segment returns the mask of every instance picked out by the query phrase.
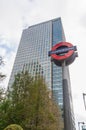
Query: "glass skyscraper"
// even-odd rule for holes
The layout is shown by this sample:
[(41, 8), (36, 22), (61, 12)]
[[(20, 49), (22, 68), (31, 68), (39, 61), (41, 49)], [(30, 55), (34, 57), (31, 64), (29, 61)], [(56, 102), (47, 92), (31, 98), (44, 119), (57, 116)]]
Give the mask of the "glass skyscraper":
[[(31, 75), (35, 76), (36, 73), (38, 73), (41, 75), (43, 75), (49, 88), (51, 89), (54, 100), (57, 102), (63, 112), (63, 118), (68, 125), (65, 126), (67, 127), (63, 129), (66, 130), (75, 130), (74, 117), (72, 105), (72, 101), (70, 83), (69, 72), (68, 67), (66, 67), (68, 78), (68, 84), (67, 88), (64, 90), (62, 80), (62, 67), (58, 66), (57, 66), (53, 63), (51, 58), (48, 55), (48, 51), (50, 51), (52, 47), (53, 46), (58, 43), (62, 41), (65, 41), (65, 37), (62, 25), (61, 18), (57, 18), (55, 19), (38, 24), (31, 26), (23, 31), (22, 35), (18, 49), (14, 64), (10, 79), (8, 86), (10, 88), (14, 80), (14, 77), (16, 74), (24, 69), (27, 69)], [(68, 100), (67, 101), (64, 105), (63, 93), (63, 89), (66, 93), (64, 98)], [(66, 111), (66, 116), (64, 116), (64, 107), (65, 105)]]

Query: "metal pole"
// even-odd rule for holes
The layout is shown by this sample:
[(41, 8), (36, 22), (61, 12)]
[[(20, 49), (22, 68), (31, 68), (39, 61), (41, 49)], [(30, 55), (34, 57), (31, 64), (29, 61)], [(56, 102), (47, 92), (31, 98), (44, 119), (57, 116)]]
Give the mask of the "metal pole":
[(65, 67), (65, 61), (63, 61), (62, 64), (62, 78), (65, 79), (66, 78), (65, 75), (65, 69), (66, 65)]
[(70, 101), (69, 92), (70, 84), (70, 80), (68, 72), (68, 65), (67, 67), (66, 62), (65, 59), (62, 63), (62, 75), (63, 89), (63, 105), (64, 119), (64, 130), (72, 130), (73, 129), (72, 126), (73, 128), (71, 121), (72, 123), (71, 114), (71, 110)]
[(85, 110), (86, 110), (86, 105), (85, 98), (86, 94), (84, 92), (83, 94), (83, 98)]
[(67, 102), (66, 99), (67, 94), (66, 96), (66, 90), (68, 86), (67, 82), (67, 78), (66, 75), (67, 77), (66, 72), (66, 68), (65, 61), (63, 61), (62, 64), (62, 75), (63, 89), (63, 106), (64, 120), (64, 130), (69, 130), (71, 128), (68, 128), (68, 124), (69, 125), (67, 120), (67, 116), (66, 103)]

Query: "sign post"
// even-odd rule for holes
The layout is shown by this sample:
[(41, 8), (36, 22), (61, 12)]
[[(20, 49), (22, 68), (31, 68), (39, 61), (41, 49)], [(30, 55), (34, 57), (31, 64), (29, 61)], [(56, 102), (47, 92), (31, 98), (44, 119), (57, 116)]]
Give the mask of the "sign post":
[[(64, 118), (64, 128), (65, 130), (69, 130), (69, 129), (71, 130), (69, 127), (68, 121), (65, 120), (67, 116), (67, 108), (66, 106), (67, 98), (65, 98), (67, 95), (68, 89), (68, 85), (67, 78), (68, 80), (67, 73), (67, 66), (71, 64), (75, 59), (77, 56), (78, 56), (76, 50), (77, 52), (77, 49), (75, 45), (74, 47), (71, 43), (65, 42), (61, 42), (59, 43), (58, 43), (54, 46), (52, 47), (51, 51), (48, 52), (48, 56), (51, 56), (52, 60), (57, 66), (61, 66), (62, 68), (62, 75), (63, 89), (63, 104)], [(69, 103), (69, 100), (68, 101)], [(70, 123), (71, 125), (71, 122)]]

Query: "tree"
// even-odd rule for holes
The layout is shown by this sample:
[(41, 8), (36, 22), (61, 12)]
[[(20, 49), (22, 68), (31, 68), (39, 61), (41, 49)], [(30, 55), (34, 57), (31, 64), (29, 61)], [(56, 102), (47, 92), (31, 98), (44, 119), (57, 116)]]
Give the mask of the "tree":
[(0, 89), (0, 103), (3, 99), (4, 90), (1, 88)]
[(21, 126), (16, 124), (10, 124), (12, 125), (8, 125), (4, 130), (23, 130)]
[(31, 117), (34, 117), (31, 120), (32, 124), (31, 128), (33, 129), (31, 130), (53, 130), (51, 129), (57, 130), (61, 130), (62, 125), (61, 116), (60, 110), (53, 100), (52, 98), (49, 98), (49, 94), (50, 92), (47, 88), (45, 81), (44, 82), (43, 78), (40, 77), (36, 80), (35, 81), (32, 88), (31, 89), (31, 97), (32, 97), (34, 98), (30, 98), (30, 105), (33, 101), (33, 104), (29, 106), (34, 109), (30, 109), (31, 111), (29, 112), (33, 114), (32, 115)]
[[(0, 103), (3, 99), (4, 89), (1, 88), (1, 85), (0, 87)], [(0, 71), (0, 82), (5, 78), (5, 74), (4, 76)], [(1, 56), (0, 57), (0, 68), (3, 64), (3, 60)]]
[(2, 102), (0, 102), (0, 130), (3, 130), (8, 124), (9, 126), (9, 113), (10, 109), (9, 109), (11, 104), (9, 100), (5, 98), (4, 98)]
[[(7, 122), (6, 118), (7, 116), (7, 115), (6, 111), (9, 105), (8, 104), (8, 100), (5, 99), (5, 93), (4, 88), (2, 88), (1, 84), (0, 86), (0, 129), (3, 130), (4, 126), (6, 126)], [(4, 74), (3, 75), (1, 71), (0, 74), (0, 84), (1, 82), (6, 76)], [(2, 58), (0, 55), (0, 69), (2, 67), (4, 63)]]
[(23, 71), (15, 76), (15, 79), (11, 89), (9, 90), (12, 90), (8, 92), (9, 95), (8, 102), (6, 98), (5, 106), (7, 102), (8, 104), (4, 109), (4, 116), (6, 119), (6, 125), (13, 124), (19, 124), (25, 130), (61, 130), (62, 126), (63, 128), (63, 123), (61, 119), (61, 113), (59, 108), (54, 102), (51, 95), (51, 97), (49, 97), (50, 90), (47, 89), (47, 86), (43, 78), (39, 76), (36, 76), (35, 79), (30, 76), (27, 71)]
[[(4, 79), (5, 78), (5, 74), (4, 76), (0, 71), (0, 81)], [(4, 63), (2, 57), (0, 55), (0, 65), (1, 67)]]

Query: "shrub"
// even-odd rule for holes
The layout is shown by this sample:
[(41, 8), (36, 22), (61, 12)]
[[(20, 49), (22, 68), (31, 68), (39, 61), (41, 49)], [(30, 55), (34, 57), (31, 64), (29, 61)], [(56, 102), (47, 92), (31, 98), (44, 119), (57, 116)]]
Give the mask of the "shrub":
[(23, 129), (20, 125), (14, 124), (10, 124), (12, 125), (8, 125), (4, 130), (23, 130)]

